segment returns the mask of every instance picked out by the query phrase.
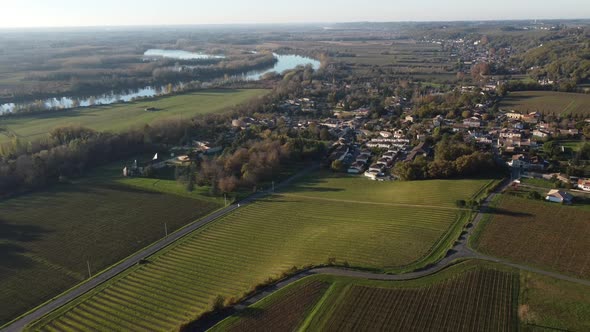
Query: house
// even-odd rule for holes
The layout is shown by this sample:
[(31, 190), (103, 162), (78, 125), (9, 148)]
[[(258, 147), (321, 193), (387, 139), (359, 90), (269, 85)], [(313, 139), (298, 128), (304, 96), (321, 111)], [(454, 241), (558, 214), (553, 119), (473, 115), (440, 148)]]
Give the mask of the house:
[(444, 123), (444, 119), (441, 115), (437, 115), (434, 119), (433, 117), (433, 124), (435, 127), (439, 127)]
[(370, 166), (369, 171), (369, 172), (374, 173), (378, 173), (376, 174), (382, 173), (384, 169), (384, 165), (382, 164), (374, 164)]
[(475, 117), (470, 117), (472, 118), (465, 119), (463, 122), (463, 124), (469, 128), (477, 128), (481, 127), (481, 121), (479, 118)]
[(351, 165), (347, 172), (350, 174), (360, 174), (364, 172), (364, 163), (360, 162), (357, 161)]
[(554, 189), (556, 190), (550, 190), (546, 197), (546, 200), (550, 202), (560, 203), (565, 204), (571, 204), (573, 197), (572, 195), (564, 191)]
[(590, 191), (590, 180), (588, 179), (579, 179), (577, 184), (577, 188), (584, 191)]
[(507, 113), (506, 112), (506, 116), (510, 119), (517, 120), (521, 120), (523, 117), (523, 115), (519, 113), (511, 112)]
[(530, 159), (522, 154), (516, 154), (518, 155), (513, 155), (511, 160), (508, 162), (508, 166), (512, 167), (513, 168), (519, 168), (524, 170), (528, 170), (530, 166)]
[(544, 131), (544, 130), (537, 129), (533, 131), (532, 134), (534, 137), (545, 138), (549, 137), (551, 136), (549, 132)]

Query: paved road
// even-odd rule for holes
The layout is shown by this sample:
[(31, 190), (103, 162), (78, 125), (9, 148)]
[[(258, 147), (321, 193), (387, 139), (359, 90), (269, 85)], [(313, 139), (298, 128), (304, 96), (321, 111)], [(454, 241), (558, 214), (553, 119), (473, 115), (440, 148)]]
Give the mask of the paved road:
[[(224, 315), (220, 315), (207, 322), (206, 327), (212, 326), (226, 317), (242, 310), (281, 289), (307, 276), (322, 274), (386, 281), (400, 281), (421, 278), (436, 273), (452, 264), (459, 259), (479, 259), (498, 263), (567, 281), (590, 286), (590, 281), (578, 279), (564, 275), (510, 262), (502, 259), (486, 256), (469, 249), (468, 241), (483, 218), (489, 207), (490, 202), (510, 184), (509, 180), (502, 185), (484, 201), (480, 210), (469, 227), (461, 236), (443, 259), (423, 269), (414, 272), (397, 275), (376, 273), (333, 267), (315, 268), (301, 272), (291, 277), (269, 286), (242, 301)], [(75, 289), (55, 299), (1, 330), (7, 332), (20, 331), (28, 324), (42, 317), (52, 311), (62, 306), (134, 265), (140, 260), (146, 258), (182, 237), (199, 228), (237, 209), (239, 205), (232, 205), (216, 212), (164, 239), (153, 246), (137, 253), (116, 266)], [(288, 185), (295, 179), (317, 168), (317, 166), (308, 169), (292, 177), (275, 187), (277, 189)], [(240, 202), (240, 207), (270, 194), (267, 192), (262, 192), (251, 196)]]
[(396, 275), (390, 274), (375, 273), (336, 267), (331, 267), (315, 268), (303, 271), (291, 277), (269, 286), (245, 299), (224, 314), (216, 317), (203, 324), (199, 329), (206, 330), (230, 315), (237, 313), (244, 310), (249, 306), (285, 287), (308, 276), (321, 274), (366, 279), (388, 281), (399, 281), (410, 280), (425, 277), (434, 274), (451, 265), (458, 260), (463, 259), (477, 259), (494, 262), (501, 264), (555, 278), (589, 286), (590, 286), (590, 280), (584, 280), (575, 278), (561, 274), (514, 263), (501, 259), (484, 255), (470, 249), (468, 243), (470, 238), (481, 221), (489, 207), (489, 205), (499, 193), (506, 189), (510, 185), (510, 181), (506, 181), (499, 186), (495, 192), (488, 196), (482, 205), (480, 210), (472, 222), (470, 227), (466, 230), (456, 242), (452, 249), (448, 251), (447, 256), (435, 263), (423, 269), (414, 272)]
[[(231, 205), (215, 212), (159, 241), (153, 245), (134, 254), (117, 265), (107, 270), (68, 292), (51, 300), (45, 304), (21, 318), (13, 322), (1, 330), (3, 332), (14, 332), (21, 331), (29, 324), (35, 321), (66, 304), (78, 297), (86, 293), (129, 268), (137, 264), (140, 260), (145, 259), (181, 238), (194, 231), (228, 214), (237, 209), (269, 195), (271, 192), (260, 192), (250, 196), (236, 204)], [(277, 185), (274, 189), (279, 189), (288, 185), (296, 179), (309, 173), (314, 170), (319, 169), (319, 164), (308, 168), (291, 177)]]

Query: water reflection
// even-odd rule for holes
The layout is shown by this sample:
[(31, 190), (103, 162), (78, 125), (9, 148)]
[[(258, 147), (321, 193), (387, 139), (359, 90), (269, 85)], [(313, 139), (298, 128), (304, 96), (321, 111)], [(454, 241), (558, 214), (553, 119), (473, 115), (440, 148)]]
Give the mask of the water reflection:
[[(10, 103), (0, 104), (0, 114), (15, 112), (17, 110), (57, 110), (100, 105), (106, 105), (123, 102), (129, 102), (144, 98), (148, 98), (165, 95), (185, 90), (188, 87), (207, 87), (211, 83), (201, 83), (200, 86), (196, 86), (197, 82), (192, 82), (184, 83), (180, 82), (176, 84), (164, 86), (147, 86), (142, 88), (116, 92), (112, 91), (105, 94), (87, 97), (70, 97), (66, 96), (21, 103)], [(271, 69), (247, 72), (241, 75), (233, 76), (228, 79), (232, 80), (243, 81), (252, 81), (259, 80), (265, 75), (272, 72), (281, 73), (288, 70), (291, 70), (299, 66), (305, 66), (309, 65), (315, 70), (320, 68), (321, 63), (314, 59), (296, 55), (283, 55), (273, 54), (277, 59), (276, 64)], [(182, 51), (166, 50), (159, 50), (153, 49), (146, 52), (145, 56), (165, 56), (155, 54), (164, 54), (156, 51), (164, 51), (167, 57), (174, 57), (180, 59), (198, 59), (199, 55), (201, 60), (212, 56), (210, 55)], [(193, 58), (180, 58), (191, 56)]]

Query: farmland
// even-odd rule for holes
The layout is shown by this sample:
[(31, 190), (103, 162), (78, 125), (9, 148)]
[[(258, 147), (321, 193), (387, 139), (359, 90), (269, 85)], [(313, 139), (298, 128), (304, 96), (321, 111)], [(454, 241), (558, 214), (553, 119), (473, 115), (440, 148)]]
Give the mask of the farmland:
[(590, 331), (590, 287), (586, 287), (573, 283), (522, 271), (520, 279), (519, 314), (521, 329), (523, 331), (556, 330), (567, 331)]
[(272, 300), (262, 301), (252, 306), (238, 316), (228, 320), (221, 326), (216, 327), (214, 330), (223, 331), (252, 331), (256, 330), (277, 331), (293, 331), (300, 325), (310, 311), (322, 297), (331, 284), (317, 280), (306, 280), (295, 285), (280, 293), (280, 297), (273, 297)]
[(214, 331), (227, 330), (227, 326), (238, 326), (248, 321), (253, 314), (260, 318), (260, 326), (270, 329), (287, 316), (290, 310), (297, 310), (286, 299), (296, 298), (296, 292), (302, 292), (312, 283), (330, 284), (328, 289), (296, 328), (302, 331), (333, 330), (342, 331), (377, 330), (428, 330), (479, 331), (507, 331), (519, 329), (525, 331), (554, 330), (585, 331), (590, 328), (590, 287), (480, 261), (466, 261), (455, 265), (433, 275), (409, 281), (378, 281), (328, 275), (318, 275), (305, 278), (282, 289), (221, 322), (214, 327)]
[(210, 200), (200, 200), (155, 192), (112, 183), (95, 184), (84, 183), (57, 186), (47, 191), (22, 196), (0, 202), (0, 302), (12, 304), (0, 306), (0, 322), (4, 322), (27, 310), (87, 278), (87, 261), (93, 274), (118, 261), (164, 236), (164, 222), (171, 232), (209, 213), (221, 205)]
[(509, 259), (516, 262), (526, 263), (572, 275), (579, 278), (590, 278), (590, 262), (586, 254), (590, 249), (590, 243), (587, 239), (590, 235), (590, 211), (574, 206), (566, 206), (509, 196), (503, 196), (498, 203), (497, 208), (492, 210), (491, 220), (485, 224), (477, 244), (477, 249), (486, 254)]
[[(121, 131), (151, 123), (158, 120), (174, 118), (175, 119), (188, 119), (200, 114), (219, 112), (264, 94), (266, 90), (215, 90), (203, 91), (168, 97), (163, 97), (153, 100), (76, 109), (71, 110), (48, 112), (40, 114), (26, 115), (0, 118), (0, 142), (7, 142), (12, 135), (25, 140), (42, 138), (55, 127), (73, 124), (87, 127), (100, 131)], [(144, 110), (149, 107), (153, 107), (158, 111), (148, 112)]]
[(512, 92), (506, 97), (502, 101), (500, 105), (500, 109), (505, 110), (513, 110), (522, 113), (538, 112), (546, 114), (552, 114), (565, 116), (570, 115), (574, 115), (587, 116), (590, 112), (590, 95), (584, 94), (569, 93), (546, 91), (524, 91), (522, 92)]
[[(333, 263), (382, 270), (394, 270), (428, 256), (438, 247), (446, 245), (445, 236), (465, 213), (453, 207), (455, 197), (468, 199), (490, 180), (456, 180), (446, 192), (444, 185), (436, 181), (424, 181), (419, 184), (431, 198), (430, 205), (416, 210), (414, 205), (405, 207), (403, 202), (412, 203), (410, 196), (419, 204), (422, 198), (410, 195), (412, 187), (401, 183), (380, 183), (363, 181), (363, 188), (354, 189), (359, 185), (356, 178), (342, 177), (310, 177), (279, 194), (246, 206), (196, 231), (182, 240), (151, 257), (148, 264), (137, 266), (38, 322), (32, 329), (64, 328), (70, 326), (80, 329), (142, 329), (138, 322), (159, 330), (169, 330), (194, 319), (211, 308), (211, 302), (220, 295), (232, 303), (270, 278), (277, 278), (297, 267)], [(382, 196), (366, 197), (366, 187), (371, 187)], [(396, 195), (386, 194), (392, 190)]]
[[(515, 331), (517, 326), (516, 303), (518, 291), (518, 274), (511, 270), (499, 270), (487, 267), (480, 267), (473, 262), (467, 262), (426, 278), (410, 281), (393, 282), (365, 280), (323, 275), (309, 277), (284, 289), (252, 306), (260, 316), (275, 315), (280, 316), (268, 318), (267, 322), (280, 321), (290, 310), (278, 311), (272, 304), (284, 304), (285, 295), (301, 288), (298, 284), (307, 284), (321, 281), (332, 285), (322, 300), (317, 304), (299, 327), (301, 330), (318, 331), (338, 331), (415, 330), (419, 331), (436, 330), (463, 331)], [(244, 319), (237, 315), (227, 319), (215, 327), (220, 330), (231, 323), (237, 325)]]

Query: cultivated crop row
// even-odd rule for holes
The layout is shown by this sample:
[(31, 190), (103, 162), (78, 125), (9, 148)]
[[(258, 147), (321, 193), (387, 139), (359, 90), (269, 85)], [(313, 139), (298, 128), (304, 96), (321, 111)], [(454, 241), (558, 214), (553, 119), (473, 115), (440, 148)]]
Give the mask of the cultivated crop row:
[(312, 281), (291, 288), (277, 300), (267, 305), (255, 306), (248, 308), (245, 312), (240, 314), (239, 319), (223, 326), (218, 327), (213, 331), (292, 331), (296, 329), (305, 318), (305, 314), (322, 296), (329, 286), (328, 282)]
[(60, 187), (51, 190), (4, 201), (0, 205), (0, 233), (9, 235), (9, 245), (0, 246), (0, 256), (4, 262), (0, 284), (0, 302), (5, 303), (11, 302), (11, 306), (0, 306), (0, 323), (35, 306), (88, 277), (88, 262), (93, 274), (164, 236), (164, 222), (170, 232), (209, 213), (219, 206), (215, 203), (136, 189), (130, 187), (80, 184)]
[(473, 272), (469, 272), (446, 282), (417, 289), (384, 289), (365, 286), (352, 286), (338, 303), (331, 316), (326, 318), (323, 330), (334, 331), (377, 331), (381, 330), (414, 331), (513, 331), (516, 327), (514, 295), (517, 279), (514, 274), (492, 270), (481, 270)]
[(486, 226), (480, 238), (478, 249), (491, 255), (508, 258), (515, 261), (533, 264), (584, 278), (590, 277), (590, 261), (587, 254), (590, 249), (590, 242), (588, 238), (590, 234), (590, 211), (575, 207), (558, 205), (514, 197), (502, 197), (499, 208), (508, 212), (506, 213), (495, 215)]
[[(106, 327), (110, 329), (143, 330), (143, 324), (162, 330), (173, 329), (210, 309), (213, 300), (220, 295), (227, 299), (236, 300), (270, 277), (277, 277), (295, 266), (300, 267), (310, 264), (324, 264), (335, 257), (337, 263), (373, 267), (388, 267), (406, 264), (423, 256), (456, 219), (457, 211), (442, 209), (417, 209), (406, 207), (381, 206), (359, 203), (326, 202), (303, 197), (276, 196), (271, 199), (242, 208), (232, 214), (201, 229), (180, 243), (167, 249), (127, 275), (110, 283), (109, 287), (95, 294), (66, 312), (41, 322), (36, 328), (49, 329), (77, 322), (89, 330)], [(94, 311), (100, 303), (103, 313), (91, 321), (82, 316), (92, 307)]]

